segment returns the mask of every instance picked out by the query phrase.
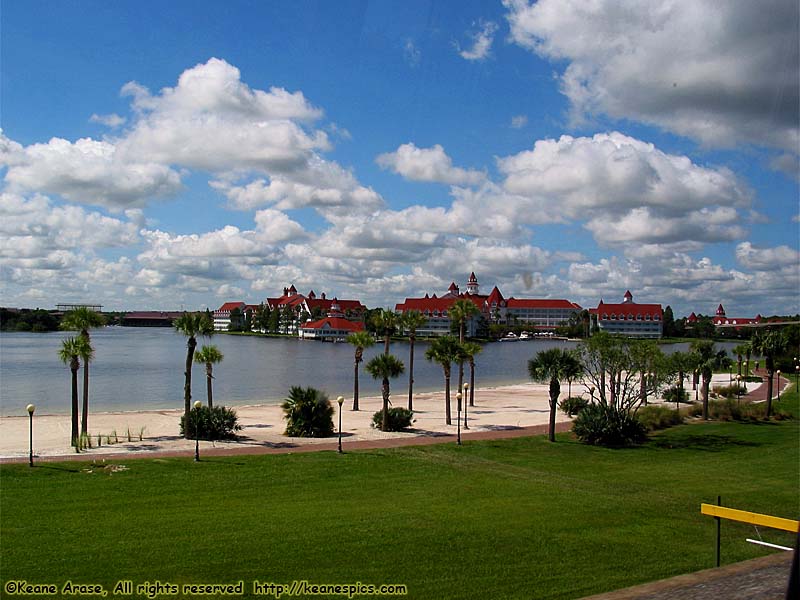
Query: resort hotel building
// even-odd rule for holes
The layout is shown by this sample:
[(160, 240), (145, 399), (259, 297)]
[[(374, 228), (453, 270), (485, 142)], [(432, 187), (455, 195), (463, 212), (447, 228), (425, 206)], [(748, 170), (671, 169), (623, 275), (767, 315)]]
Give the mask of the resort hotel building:
[(660, 304), (639, 304), (634, 302), (630, 291), (626, 291), (622, 303), (608, 304), (601, 299), (597, 308), (589, 311), (596, 326), (599, 330), (618, 335), (641, 338), (661, 338), (663, 331), (663, 311)]

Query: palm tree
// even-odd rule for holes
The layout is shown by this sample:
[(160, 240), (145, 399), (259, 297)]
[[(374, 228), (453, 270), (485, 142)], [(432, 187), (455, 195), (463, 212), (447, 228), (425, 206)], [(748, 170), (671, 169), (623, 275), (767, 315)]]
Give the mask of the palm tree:
[(378, 332), (382, 334), (384, 338), (384, 354), (388, 355), (391, 335), (395, 332), (398, 324), (398, 316), (395, 312), (388, 308), (375, 313), (373, 317), (373, 324)]
[(67, 338), (62, 341), (62, 346), (59, 351), (59, 358), (66, 364), (68, 364), (71, 371), (71, 444), (77, 447), (79, 438), (78, 417), (78, 378), (77, 374), (80, 365), (79, 358), (92, 355), (91, 348), (85, 338), (81, 336)]
[(216, 346), (211, 346), (203, 345), (199, 351), (194, 356), (194, 362), (201, 364), (205, 364), (206, 368), (207, 384), (207, 391), (208, 407), (212, 409), (213, 405), (212, 382), (213, 376), (213, 365), (221, 362), (225, 358)]
[(390, 378), (396, 378), (404, 372), (404, 366), (402, 362), (391, 354), (380, 354), (369, 361), (365, 367), (367, 371), (373, 378), (382, 380), (382, 396), (383, 400), (382, 431), (388, 431), (388, 410), (390, 391)]
[(470, 370), (469, 406), (474, 407), (475, 375), (475, 356), (482, 351), (482, 346), (474, 342), (465, 342), (462, 346), (462, 351), (464, 356), (469, 364)]
[(551, 442), (555, 442), (555, 420), (560, 392), (560, 380), (568, 377), (570, 373), (573, 373), (580, 369), (580, 361), (572, 352), (559, 348), (552, 348), (538, 354), (528, 362), (528, 369), (530, 377), (535, 381), (549, 383), (550, 414), (548, 435)]
[(749, 363), (749, 359), (751, 350), (751, 346), (750, 342), (746, 342), (738, 345), (733, 348), (732, 351), (737, 357), (737, 374), (742, 377), (742, 368), (743, 356), (747, 356), (748, 361)]
[[(78, 330), (80, 337), (84, 338), (88, 346), (91, 347), (91, 341), (88, 329), (100, 327), (105, 323), (105, 319), (98, 313), (86, 307), (80, 307), (66, 313), (61, 321), (60, 328), (67, 330)], [(89, 383), (89, 369), (88, 365), (93, 355), (93, 351), (88, 355), (84, 354), (80, 356), (83, 361), (83, 402), (81, 424), (81, 434), (87, 433), (88, 425)]]
[(408, 332), (409, 344), (409, 373), (408, 396), (408, 410), (413, 410), (413, 386), (414, 380), (413, 376), (414, 368), (414, 354), (416, 335), (417, 329), (428, 323), (428, 319), (419, 311), (413, 309), (402, 314), (400, 321), (401, 327)]
[(354, 367), (354, 397), (352, 411), (359, 411), (359, 389), (358, 368), (359, 364), (363, 359), (363, 350), (374, 345), (374, 340), (372, 336), (365, 331), (358, 331), (347, 336), (347, 342), (355, 346)]
[[(449, 309), (449, 314), (451, 321), (459, 327), (459, 342), (463, 345), (465, 337), (465, 327), (468, 320), (474, 315), (478, 314), (479, 310), (473, 302), (465, 299), (457, 299)], [(458, 380), (459, 390), (463, 387), (463, 361), (459, 361), (459, 378)]]
[(450, 400), (450, 391), (451, 363), (458, 361), (462, 351), (460, 342), (455, 337), (446, 335), (434, 340), (426, 351), (425, 355), (427, 360), (438, 363), (443, 369), (445, 381), (445, 406), (446, 424), (452, 424)]
[[(196, 336), (200, 335), (205, 336), (211, 336), (214, 332), (213, 322), (203, 313), (185, 313), (175, 320), (174, 325), (177, 331), (187, 336), (187, 354), (185, 364), (185, 381), (184, 390), (185, 412), (185, 419), (188, 424), (190, 418), (191, 404), (191, 372), (194, 354), (197, 343)], [(188, 426), (185, 430), (185, 437), (189, 440), (190, 434)]]
[(771, 415), (773, 390), (773, 378), (775, 371), (775, 366), (774, 361), (775, 357), (785, 350), (787, 346), (787, 340), (784, 334), (778, 331), (773, 330), (764, 332), (758, 331), (751, 340), (752, 352), (759, 354), (765, 358), (765, 367), (767, 371), (767, 405), (766, 418), (769, 419)]
[(691, 342), (690, 348), (694, 363), (702, 378), (701, 392), (703, 407), (703, 419), (708, 421), (709, 415), (709, 411), (708, 407), (710, 382), (717, 362), (715, 350), (713, 341), (704, 339), (698, 339)]

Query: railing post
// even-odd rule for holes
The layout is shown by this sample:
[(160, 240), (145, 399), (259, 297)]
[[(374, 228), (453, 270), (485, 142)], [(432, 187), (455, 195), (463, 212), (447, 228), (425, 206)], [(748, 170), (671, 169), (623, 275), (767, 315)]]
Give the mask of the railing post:
[[(720, 567), (720, 557), (721, 535), (721, 517), (715, 517), (717, 526), (716, 529), (716, 567)], [(721, 507), (721, 496), (718, 495), (717, 501), (717, 505)]]

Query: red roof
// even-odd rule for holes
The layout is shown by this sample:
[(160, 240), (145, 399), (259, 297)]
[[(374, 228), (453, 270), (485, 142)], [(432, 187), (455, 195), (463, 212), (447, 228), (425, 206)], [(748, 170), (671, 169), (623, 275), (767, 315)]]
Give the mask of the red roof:
[(564, 299), (519, 299), (511, 297), (507, 301), (507, 308), (530, 308), (579, 310), (582, 308), (577, 304)]
[(649, 315), (652, 317), (657, 315), (660, 321), (663, 316), (663, 310), (660, 304), (619, 303), (611, 304), (605, 304), (602, 300), (596, 309), (590, 309), (590, 313), (599, 315), (602, 320), (604, 315), (609, 316), (615, 315), (618, 320), (627, 320), (630, 315), (634, 319), (639, 315), (644, 316)]
[[(363, 311), (365, 308), (361, 302), (357, 300), (335, 300), (342, 312), (351, 311)], [(306, 301), (308, 308), (311, 309), (318, 307), (323, 311), (328, 311), (334, 302), (334, 299), (311, 298), (309, 297)]]
[(355, 322), (339, 317), (328, 317), (312, 322), (303, 324), (300, 328), (305, 330), (314, 329), (322, 329), (327, 327), (329, 329), (342, 330), (355, 332), (364, 330), (364, 324), (360, 322)]
[(247, 305), (243, 302), (225, 302), (216, 312), (229, 312), (235, 308), (243, 309)]

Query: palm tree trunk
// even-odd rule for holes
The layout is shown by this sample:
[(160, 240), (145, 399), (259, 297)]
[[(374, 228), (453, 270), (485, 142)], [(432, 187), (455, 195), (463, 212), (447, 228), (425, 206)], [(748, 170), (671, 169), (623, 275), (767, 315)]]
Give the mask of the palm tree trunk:
[(451, 414), (450, 391), (450, 373), (445, 371), (445, 402), (446, 424), (451, 426), (452, 422)]
[[(463, 390), (463, 376), (464, 374), (463, 361), (459, 361), (459, 369), (458, 386), (457, 393), (461, 393)], [(459, 333), (459, 343), (463, 345), (464, 341), (464, 323), (462, 322), (460, 326)]]
[(555, 442), (555, 426), (557, 403), (558, 397), (560, 394), (560, 385), (557, 379), (551, 379), (549, 388), (550, 404), (549, 426), (548, 433), (549, 442)]
[(211, 363), (206, 364), (207, 384), (207, 389), (208, 407), (211, 408), (213, 407), (212, 378), (213, 379), (212, 367)]
[(470, 407), (474, 407), (475, 379), (475, 366), (474, 361), (470, 361), (470, 394), (469, 403)]
[(773, 387), (773, 383), (774, 371), (768, 367), (767, 382), (767, 401), (766, 418), (769, 419), (771, 415), (772, 409), (772, 400), (774, 388)]
[(184, 389), (185, 411), (185, 419), (186, 427), (184, 428), (185, 432), (185, 439), (190, 439), (190, 431), (189, 424), (191, 405), (191, 385), (192, 365), (193, 357), (197, 342), (194, 336), (190, 336), (187, 342), (187, 355), (185, 365), (185, 384)]
[(352, 411), (359, 411), (359, 391), (358, 368), (358, 361), (356, 360), (354, 364), (354, 395)]
[(389, 379), (384, 377), (383, 382), (383, 395), (383, 404), (382, 427), (382, 431), (388, 431), (388, 423), (389, 419), (388, 414), (388, 408), (390, 389)]
[(384, 353), (385, 355), (389, 355), (390, 335), (387, 333), (384, 337)]
[(71, 364), (71, 407), (72, 411), (71, 426), (71, 445), (78, 447), (79, 431), (79, 417), (78, 412), (79, 408), (78, 393), (78, 373), (79, 365), (76, 357)]
[(409, 353), (409, 376), (408, 399), (408, 409), (409, 411), (413, 410), (413, 385), (414, 381), (413, 377), (414, 369), (414, 356), (415, 338), (412, 334), (409, 337), (410, 348)]
[(81, 418), (81, 433), (86, 434), (88, 430), (88, 417), (89, 395), (89, 361), (84, 359), (83, 366), (83, 407)]

